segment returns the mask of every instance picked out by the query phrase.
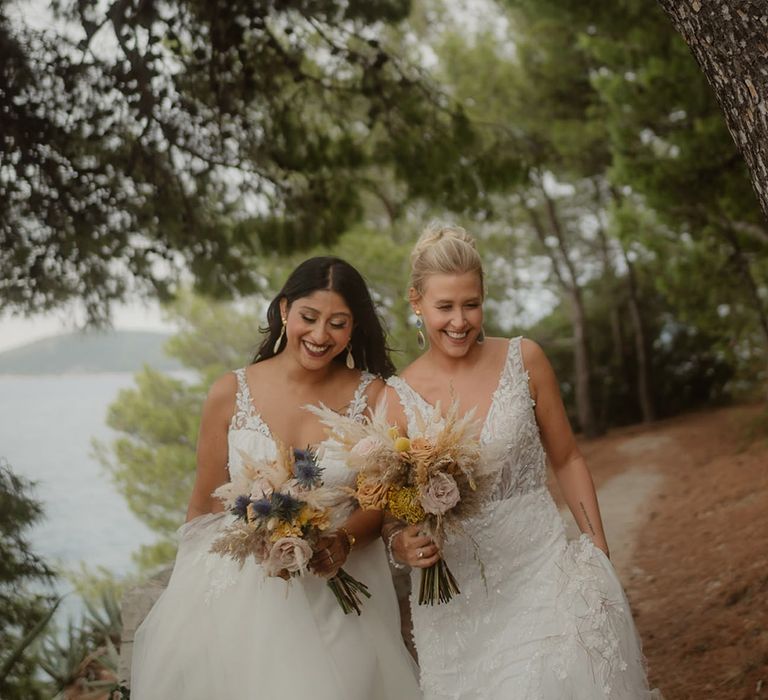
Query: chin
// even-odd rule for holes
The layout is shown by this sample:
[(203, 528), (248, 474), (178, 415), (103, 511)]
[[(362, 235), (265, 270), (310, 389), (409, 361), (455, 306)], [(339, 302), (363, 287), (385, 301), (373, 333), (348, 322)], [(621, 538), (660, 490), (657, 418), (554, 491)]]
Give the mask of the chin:
[(476, 335), (468, 335), (466, 341), (460, 344), (454, 344), (444, 336), (441, 336), (440, 341), (440, 346), (445, 353), (453, 357), (462, 357), (468, 353), (471, 348), (475, 345), (475, 341)]
[(300, 362), (303, 367), (308, 370), (319, 370), (324, 369), (332, 363), (336, 356), (336, 355), (330, 353), (321, 357), (313, 357), (307, 353), (302, 351), (300, 355)]

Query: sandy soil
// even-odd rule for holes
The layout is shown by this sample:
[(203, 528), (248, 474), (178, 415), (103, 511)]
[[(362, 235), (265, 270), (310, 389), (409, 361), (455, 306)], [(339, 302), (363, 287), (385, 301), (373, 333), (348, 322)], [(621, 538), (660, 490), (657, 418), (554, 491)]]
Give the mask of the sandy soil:
[(647, 426), (634, 426), (581, 444), (597, 486), (612, 557), (631, 601), (649, 665), (650, 681), (662, 690), (666, 700), (743, 700), (768, 697), (768, 414), (764, 406), (734, 407), (692, 414)]

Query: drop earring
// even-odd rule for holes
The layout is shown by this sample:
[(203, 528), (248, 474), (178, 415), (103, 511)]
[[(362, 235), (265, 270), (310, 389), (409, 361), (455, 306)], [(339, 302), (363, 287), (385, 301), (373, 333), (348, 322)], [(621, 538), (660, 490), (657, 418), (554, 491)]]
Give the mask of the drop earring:
[(477, 344), (481, 344), (482, 345), (485, 341), (485, 336), (484, 327), (481, 326), (481, 329), (479, 334), (478, 335), (476, 340)]
[(345, 363), (347, 368), (351, 370), (355, 368), (355, 363), (354, 358), (352, 353), (351, 342), (347, 345), (347, 353)]
[(285, 334), (286, 326), (286, 320), (284, 317), (282, 320), (282, 326), (278, 337), (273, 347), (273, 354), (277, 354), (280, 348), (283, 339)]
[(422, 350), (424, 350), (426, 346), (426, 339), (422, 329), (423, 329), (424, 325), (421, 315), (417, 313), (416, 323), (415, 323), (417, 330), (417, 341), (418, 347)]

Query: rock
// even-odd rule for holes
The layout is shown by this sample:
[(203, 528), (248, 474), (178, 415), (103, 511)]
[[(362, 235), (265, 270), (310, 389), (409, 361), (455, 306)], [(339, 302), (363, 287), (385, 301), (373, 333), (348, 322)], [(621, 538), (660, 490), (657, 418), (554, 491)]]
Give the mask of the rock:
[(166, 587), (174, 566), (168, 566), (158, 572), (142, 584), (129, 589), (124, 593), (121, 603), (121, 610), (123, 626), (120, 650), (120, 660), (118, 670), (118, 678), (120, 683), (129, 686), (134, 634), (136, 630)]

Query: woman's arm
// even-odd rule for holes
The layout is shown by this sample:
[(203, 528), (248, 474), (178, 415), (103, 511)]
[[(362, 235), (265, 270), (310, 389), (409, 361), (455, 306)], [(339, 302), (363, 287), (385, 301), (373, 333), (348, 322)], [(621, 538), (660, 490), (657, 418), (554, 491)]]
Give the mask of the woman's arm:
[(590, 536), (596, 546), (608, 554), (608, 547), (601, 518), (594, 484), (584, 458), (577, 445), (563, 405), (557, 380), (551, 365), (539, 345), (529, 339), (523, 339), (521, 348), (524, 365), (529, 374), (531, 394), (536, 403), (535, 414), (544, 447), (566, 502), (580, 530)]
[(321, 539), (318, 543), (318, 547), (310, 563), (311, 568), (315, 574), (330, 577), (334, 576), (343, 565), (351, 552), (365, 546), (379, 537), (383, 516), (382, 512), (377, 510), (364, 510), (357, 508), (337, 530), (329, 536)]
[(203, 407), (197, 445), (197, 467), (196, 478), (186, 516), (186, 522), (204, 514), (223, 511), (223, 506), (220, 501), (211, 495), (215, 489), (228, 481), (227, 463), (228, 459), (228, 432), (229, 424), (235, 408), (236, 378), (231, 372), (215, 381), (209, 392)]

